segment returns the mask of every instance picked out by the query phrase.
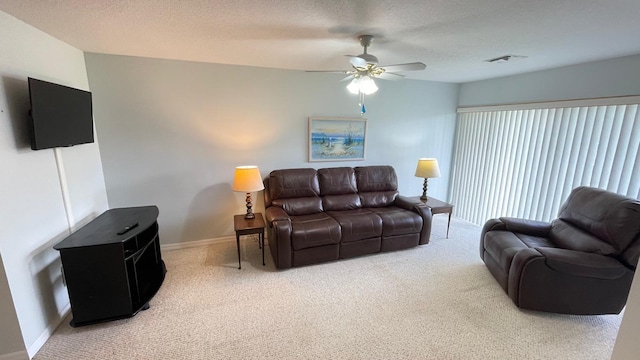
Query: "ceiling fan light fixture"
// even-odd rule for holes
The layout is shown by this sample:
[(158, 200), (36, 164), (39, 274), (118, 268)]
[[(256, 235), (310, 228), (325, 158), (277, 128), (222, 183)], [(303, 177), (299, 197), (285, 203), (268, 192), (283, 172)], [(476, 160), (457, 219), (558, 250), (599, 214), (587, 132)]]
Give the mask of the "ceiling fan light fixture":
[(360, 89), (360, 92), (366, 95), (369, 95), (375, 93), (378, 89), (377, 85), (376, 85), (374, 80), (370, 77), (369, 76), (366, 76), (362, 77), (359, 85)]
[(360, 90), (359, 81), (361, 79), (357, 78), (354, 78), (347, 86), (348, 91), (351, 93), (356, 95), (359, 94)]
[(374, 80), (369, 76), (358, 76), (353, 79), (347, 86), (348, 91), (354, 94), (362, 94), (369, 95), (375, 93), (378, 89), (377, 85), (376, 85)]

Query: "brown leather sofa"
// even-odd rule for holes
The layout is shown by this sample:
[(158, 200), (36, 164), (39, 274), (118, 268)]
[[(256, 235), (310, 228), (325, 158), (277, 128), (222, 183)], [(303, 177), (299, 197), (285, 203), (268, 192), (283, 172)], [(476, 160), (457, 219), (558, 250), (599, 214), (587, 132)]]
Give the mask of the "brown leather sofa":
[(352, 257), (384, 251), (390, 251), (408, 248), (429, 242), (431, 226), (431, 210), (419, 201), (414, 201), (398, 195), (396, 174), (392, 166), (366, 166), (353, 168), (349, 167), (326, 168), (317, 170), (309, 168), (274, 170), (264, 181), (265, 214), (269, 239), (269, 247), (276, 266), (280, 269), (294, 267)]
[(480, 255), (487, 267), (515, 304), (520, 308), (565, 314), (618, 314), (625, 305), (640, 253), (640, 201), (599, 189), (587, 187), (575, 188), (560, 209), (558, 218), (549, 223), (512, 218), (491, 219), (485, 224), (481, 234)]

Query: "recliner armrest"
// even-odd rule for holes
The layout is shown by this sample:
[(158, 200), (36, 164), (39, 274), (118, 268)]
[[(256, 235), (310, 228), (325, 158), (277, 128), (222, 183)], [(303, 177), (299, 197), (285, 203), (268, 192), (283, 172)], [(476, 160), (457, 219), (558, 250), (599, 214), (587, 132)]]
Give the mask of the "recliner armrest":
[(419, 245), (429, 244), (430, 239), (432, 220), (432, 213), (431, 208), (419, 200), (414, 200), (407, 197), (398, 195), (395, 200), (395, 206), (417, 213), (422, 218), (423, 222), (423, 226), (420, 235)]
[(271, 206), (265, 209), (265, 216), (268, 223), (270, 224), (274, 221), (281, 220), (290, 220), (290, 216), (281, 208), (273, 206)]
[(549, 235), (551, 228), (551, 224), (547, 222), (507, 217), (500, 217), (499, 219), (505, 226), (504, 230), (510, 231), (523, 234), (534, 236), (546, 237)]
[(627, 274), (630, 270), (619, 261), (611, 257), (593, 253), (588, 253), (566, 249), (556, 248), (536, 248), (537, 251), (545, 257), (545, 262), (549, 268), (559, 272), (574, 276), (587, 277), (607, 280), (620, 278)]
[(395, 205), (402, 208), (409, 210), (414, 210), (412, 209), (416, 206), (426, 206), (422, 201), (418, 200), (410, 199), (409, 197), (403, 196), (398, 195), (395, 200)]

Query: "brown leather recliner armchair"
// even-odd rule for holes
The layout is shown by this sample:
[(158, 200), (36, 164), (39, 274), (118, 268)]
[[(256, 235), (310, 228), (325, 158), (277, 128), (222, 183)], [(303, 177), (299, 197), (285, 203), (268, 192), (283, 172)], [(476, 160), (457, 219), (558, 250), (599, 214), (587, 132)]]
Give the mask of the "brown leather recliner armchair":
[(517, 306), (524, 309), (571, 314), (617, 314), (624, 308), (640, 254), (640, 201), (599, 189), (587, 187), (578, 187), (572, 191), (565, 203), (561, 207), (558, 217), (550, 223), (512, 218), (492, 219), (486, 222), (481, 234), (480, 255), (489, 270)]

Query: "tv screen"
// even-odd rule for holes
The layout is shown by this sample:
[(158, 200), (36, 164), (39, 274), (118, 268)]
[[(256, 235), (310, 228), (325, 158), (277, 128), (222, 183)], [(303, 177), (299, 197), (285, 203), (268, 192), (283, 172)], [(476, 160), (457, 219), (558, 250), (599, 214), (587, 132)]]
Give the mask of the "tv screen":
[(62, 147), (94, 142), (92, 108), (92, 98), (90, 92), (48, 82), (32, 78), (28, 78), (31, 108), (30, 113), (31, 147), (34, 150)]

